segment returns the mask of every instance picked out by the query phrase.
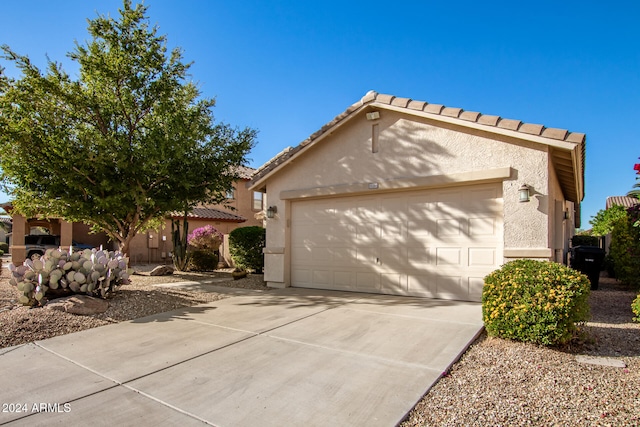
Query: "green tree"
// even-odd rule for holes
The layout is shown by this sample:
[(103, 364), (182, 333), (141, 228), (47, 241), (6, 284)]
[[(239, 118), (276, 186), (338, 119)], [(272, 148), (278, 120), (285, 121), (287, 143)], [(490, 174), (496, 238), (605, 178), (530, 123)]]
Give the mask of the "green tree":
[(157, 28), (149, 25), (145, 6), (125, 0), (118, 19), (100, 15), (88, 22), (89, 42), (77, 45), (67, 56), (79, 66), (79, 75), (75, 80), (57, 63), (49, 60), (44, 72), (31, 63), (28, 57), (17, 54), (7, 45), (2, 46), (2, 58), (16, 65), (23, 75), (18, 79), (10, 78), (0, 68), (0, 166), (5, 190), (11, 193), (15, 210), (29, 216), (38, 213), (86, 223), (107, 233), (127, 253), (131, 239), (138, 233), (157, 225), (160, 219), (174, 211), (185, 212), (200, 203), (221, 203), (237, 178), (236, 167), (247, 163), (245, 158), (255, 141), (256, 131), (248, 128), (239, 129), (213, 121), (214, 100), (201, 98), (200, 91), (188, 77), (189, 64), (184, 64), (181, 49), (167, 50), (166, 36), (157, 34)]
[(618, 220), (627, 217), (627, 209), (624, 207), (619, 205), (615, 205), (607, 209), (598, 211), (594, 217), (589, 221), (592, 227), (591, 234), (597, 236), (604, 236), (612, 232), (615, 224)]

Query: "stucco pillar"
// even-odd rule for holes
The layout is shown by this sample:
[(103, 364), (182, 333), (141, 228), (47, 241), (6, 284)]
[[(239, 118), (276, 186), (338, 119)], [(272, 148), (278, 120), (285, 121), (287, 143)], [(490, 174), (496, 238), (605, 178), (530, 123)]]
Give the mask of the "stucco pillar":
[(73, 235), (73, 224), (64, 220), (60, 219), (60, 246), (64, 248), (68, 248), (72, 245)]
[(25, 237), (26, 231), (26, 218), (23, 216), (15, 213), (12, 217), (12, 222), (13, 226), (12, 231), (12, 244), (10, 247), (12, 262), (16, 265), (21, 265), (26, 257)]

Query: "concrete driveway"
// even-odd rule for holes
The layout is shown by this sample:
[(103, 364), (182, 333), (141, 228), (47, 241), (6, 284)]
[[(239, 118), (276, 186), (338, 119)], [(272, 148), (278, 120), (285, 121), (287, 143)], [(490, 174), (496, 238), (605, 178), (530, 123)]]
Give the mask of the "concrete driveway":
[(167, 425), (266, 426), (392, 426), (397, 424), (465, 350), (482, 329), (481, 304), (416, 298), (290, 288), (233, 297), (215, 302), (0, 350), (1, 403), (0, 424), (23, 425), (120, 425), (151, 426)]

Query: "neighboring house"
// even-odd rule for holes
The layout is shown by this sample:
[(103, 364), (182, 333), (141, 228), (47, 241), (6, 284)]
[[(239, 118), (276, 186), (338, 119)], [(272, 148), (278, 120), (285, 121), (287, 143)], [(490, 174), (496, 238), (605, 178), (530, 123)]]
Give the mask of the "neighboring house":
[[(240, 167), (239, 172), (240, 178), (234, 186), (234, 190), (229, 192), (227, 201), (224, 205), (202, 206), (194, 209), (188, 216), (189, 230), (210, 224), (216, 228), (225, 235), (225, 240), (221, 248), (223, 257), (227, 263), (232, 264), (228, 252), (228, 233), (238, 227), (253, 225), (263, 226), (263, 220), (256, 218), (256, 214), (262, 211), (262, 193), (249, 191), (246, 186), (255, 170), (248, 167)], [(26, 258), (26, 250), (23, 237), (19, 242), (15, 237), (30, 234), (31, 230), (37, 227), (42, 227), (48, 230), (50, 235), (60, 235), (60, 242), (63, 247), (71, 245), (73, 241), (98, 247), (102, 245), (106, 248), (113, 249), (118, 246), (110, 241), (104, 233), (90, 234), (88, 225), (78, 223), (70, 223), (60, 219), (26, 218), (18, 214), (12, 215), (11, 203), (2, 206), (13, 218), (13, 228), (12, 259), (14, 263), (20, 263)], [(172, 249), (171, 230), (171, 221), (167, 220), (161, 229), (138, 234), (132, 241), (130, 245), (130, 263), (171, 262), (170, 253)], [(176, 213), (175, 219), (183, 218), (180, 213)]]
[(12, 221), (10, 217), (1, 216), (0, 219), (1, 226), (0, 227), (0, 242), (4, 242), (5, 243), (10, 244), (10, 239), (12, 228)]
[(627, 208), (631, 208), (640, 203), (640, 199), (635, 197), (623, 196), (611, 196), (606, 198), (606, 202), (605, 209), (608, 209), (616, 205), (622, 206)]
[(23, 262), (27, 255), (25, 240), (25, 236), (31, 234), (42, 234), (42, 230), (46, 230), (48, 234), (60, 236), (60, 245), (64, 247), (69, 247), (74, 242), (93, 246), (97, 247), (101, 245), (108, 247), (112, 247), (105, 233), (89, 234), (90, 227), (85, 224), (68, 222), (58, 218), (46, 218), (42, 217), (32, 218), (27, 218), (19, 214), (13, 213), (13, 208), (11, 203), (6, 203), (1, 206), (12, 218), (12, 229), (10, 247), (13, 263), (19, 264)]
[[(526, 258), (564, 262), (575, 227), (579, 227), (579, 205), (584, 196), (585, 135), (564, 130), (378, 93), (372, 91), (295, 148), (286, 149), (258, 170), (249, 185), (249, 190), (266, 192), (268, 217), (266, 221), (265, 280), (272, 287), (306, 287), (480, 301), (484, 276), (511, 259)], [(521, 188), (524, 197), (528, 202), (519, 201)]]
[[(223, 233), (225, 237), (221, 248), (221, 254), (227, 264), (232, 266), (232, 261), (229, 254), (228, 245), (228, 234), (236, 228), (255, 225), (263, 226), (263, 220), (256, 218), (256, 214), (263, 210), (262, 193), (249, 191), (247, 185), (256, 169), (241, 166), (238, 171), (240, 179), (234, 185), (234, 189), (227, 194), (227, 201), (221, 205), (205, 205), (195, 208), (188, 216), (189, 232), (206, 225), (211, 225)], [(163, 229), (153, 230), (137, 235), (132, 241), (130, 247), (130, 258), (132, 263), (144, 263), (169, 262), (172, 249), (171, 228), (171, 220), (166, 220)], [(176, 212), (172, 220), (179, 220), (182, 230), (182, 213)]]

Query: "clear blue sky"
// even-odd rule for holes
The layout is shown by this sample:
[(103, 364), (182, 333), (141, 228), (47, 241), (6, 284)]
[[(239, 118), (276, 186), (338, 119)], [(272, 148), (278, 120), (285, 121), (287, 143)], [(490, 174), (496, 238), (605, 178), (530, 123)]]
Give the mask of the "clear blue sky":
[[(640, 153), (640, 1), (543, 1), (529, 2), (427, 1), (288, 1), (146, 0), (150, 20), (168, 37), (169, 47), (181, 46), (186, 60), (194, 62), (190, 74), (199, 83), (204, 96), (216, 96), (215, 118), (236, 125), (259, 129), (259, 141), (250, 156), (250, 166), (258, 167), (285, 148), (299, 143), (370, 90), (525, 121), (587, 134), (586, 196), (583, 205), (583, 229), (597, 211), (604, 208), (607, 195), (625, 195), (636, 182), (633, 167)], [(47, 55), (73, 72), (74, 67), (64, 56), (79, 42), (87, 41), (86, 20), (100, 13), (118, 17), (119, 0), (22, 0), (1, 2), (0, 42), (31, 58), (37, 65), (44, 66)], [(9, 198), (0, 193), (0, 202)]]

